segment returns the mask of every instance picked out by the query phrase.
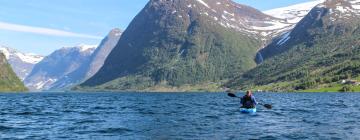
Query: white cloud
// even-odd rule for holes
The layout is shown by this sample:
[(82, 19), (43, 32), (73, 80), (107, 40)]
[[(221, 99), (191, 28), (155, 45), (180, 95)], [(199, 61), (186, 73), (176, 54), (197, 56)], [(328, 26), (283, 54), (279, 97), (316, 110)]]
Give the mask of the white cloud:
[(24, 25), (15, 24), (3, 22), (0, 21), (0, 30), (5, 30), (21, 32), (32, 33), (38, 34), (55, 36), (70, 37), (84, 38), (95, 39), (102, 39), (102, 37), (98, 36), (88, 35), (86, 34), (76, 33), (60, 30), (48, 28), (38, 27), (36, 27)]

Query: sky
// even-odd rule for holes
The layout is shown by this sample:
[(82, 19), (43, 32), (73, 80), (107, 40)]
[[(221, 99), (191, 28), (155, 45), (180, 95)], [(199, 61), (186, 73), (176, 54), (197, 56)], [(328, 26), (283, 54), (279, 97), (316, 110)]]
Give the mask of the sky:
[[(48, 55), (55, 50), (64, 47), (70, 47), (81, 44), (99, 44), (112, 28), (119, 28), (124, 31), (128, 25), (136, 15), (146, 4), (149, 0), (0, 0), (0, 45), (4, 45), (26, 53), (32, 53), (44, 55)], [(273, 0), (270, 5), (268, 0), (233, 0), (236, 2), (254, 7), (262, 11), (310, 1), (311, 0)]]

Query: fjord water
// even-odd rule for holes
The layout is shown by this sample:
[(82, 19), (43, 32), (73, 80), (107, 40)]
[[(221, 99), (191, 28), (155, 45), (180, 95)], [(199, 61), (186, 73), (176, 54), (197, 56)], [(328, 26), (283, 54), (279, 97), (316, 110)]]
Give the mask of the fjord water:
[(0, 94), (0, 138), (5, 139), (122, 139), (360, 139), (360, 105), (358, 101), (360, 94), (346, 94), (342, 93), (320, 94), (282, 94), (266, 93), (256, 94), (257, 99), (264, 103), (271, 103), (275, 108), (268, 110), (259, 106), (257, 113), (252, 115), (239, 113), (239, 99), (228, 97), (225, 93), (107, 93), (85, 94), (81, 93), (34, 93), (30, 94)]

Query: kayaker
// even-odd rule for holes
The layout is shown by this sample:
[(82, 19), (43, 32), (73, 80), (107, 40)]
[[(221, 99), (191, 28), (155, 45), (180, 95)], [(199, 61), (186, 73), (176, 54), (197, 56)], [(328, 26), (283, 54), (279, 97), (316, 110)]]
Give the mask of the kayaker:
[(241, 102), (240, 102), (242, 106), (241, 108), (248, 108), (246, 109), (252, 108), (256, 108), (257, 102), (255, 98), (252, 94), (252, 91), (249, 90), (245, 93), (247, 94), (241, 98)]

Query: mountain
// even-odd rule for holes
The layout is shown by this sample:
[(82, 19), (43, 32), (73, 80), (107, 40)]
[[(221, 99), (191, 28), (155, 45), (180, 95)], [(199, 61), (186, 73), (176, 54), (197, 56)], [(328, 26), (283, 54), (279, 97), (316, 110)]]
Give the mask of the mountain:
[(0, 92), (16, 92), (25, 91), (27, 90), (23, 83), (21, 81), (16, 75), (13, 71), (11, 67), (8, 63), (4, 54), (0, 52)]
[(67, 90), (73, 86), (78, 84), (91, 77), (101, 68), (105, 60), (111, 51), (116, 45), (122, 33), (120, 29), (113, 29), (102, 41), (99, 46), (91, 45), (80, 45), (75, 47), (69, 48), (63, 48), (55, 52), (48, 56), (42, 61), (35, 66), (31, 74), (26, 78), (25, 82), (28, 87), (32, 90)]
[(32, 71), (29, 75), (24, 81), (27, 87), (31, 90), (49, 90), (53, 88), (53, 87), (62, 88), (69, 86), (74, 82), (73, 79), (81, 78), (85, 74), (78, 73), (70, 76), (73, 72), (79, 69), (86, 70), (86, 67), (82, 64), (86, 63), (90, 63), (90, 58), (96, 47), (97, 46), (91, 45), (79, 45), (79, 46), (67, 48), (62, 48), (45, 57), (42, 61), (35, 65)]
[(94, 52), (90, 59), (91, 59), (90, 61), (91, 63), (89, 64), (87, 69), (88, 69), (84, 80), (91, 78), (94, 74), (96, 74), (103, 65), (107, 57), (113, 49), (117, 44), (121, 36), (122, 32), (120, 29), (114, 28), (116, 29), (111, 30), (110, 32), (105, 39), (103, 39), (101, 43), (97, 49)]
[(280, 33), (282, 29), (293, 25), (285, 23), (285, 20), (272, 17), (264, 14), (256, 9), (227, 0), (208, 1), (196, 0), (150, 0), (144, 8), (133, 20), (129, 26), (124, 32), (117, 45), (110, 54), (105, 62), (104, 66), (91, 78), (75, 89), (79, 90), (83, 89), (98, 90), (145, 90), (156, 87), (162, 88), (163, 87), (177, 87), (187, 85), (196, 85), (209, 82), (212, 83), (217, 83), (230, 78), (236, 73), (242, 73), (256, 66), (254, 59), (257, 51), (262, 47), (265, 41), (273, 35)]
[(23, 53), (19, 51), (8, 47), (2, 46), (0, 44), (0, 52), (2, 52), (5, 56), (12, 68), (18, 77), (22, 80), (24, 80), (26, 77), (32, 70), (35, 64), (36, 64), (41, 61), (44, 57), (40, 55), (25, 53)]
[(341, 87), (338, 83), (343, 80), (352, 79), (360, 79), (360, 41), (360, 1), (356, 0), (328, 0), (314, 7), (308, 15), (302, 19), (292, 31), (275, 40), (259, 52), (264, 60), (259, 66), (231, 81), (226, 85), (234, 88), (238, 87), (249, 88), (254, 88), (276, 90), (300, 90), (326, 88)]

